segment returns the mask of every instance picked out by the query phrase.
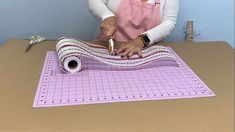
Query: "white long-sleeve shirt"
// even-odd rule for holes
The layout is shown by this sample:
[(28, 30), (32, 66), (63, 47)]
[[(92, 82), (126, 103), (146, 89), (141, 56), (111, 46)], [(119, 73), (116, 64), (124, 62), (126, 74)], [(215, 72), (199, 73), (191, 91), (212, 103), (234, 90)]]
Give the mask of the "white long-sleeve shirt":
[[(147, 34), (150, 39), (150, 44), (160, 41), (170, 34), (173, 30), (175, 28), (178, 12), (179, 8), (179, 4), (178, 0), (160, 0), (160, 17), (161, 15), (160, 25), (157, 26), (143, 33), (143, 34)], [(113, 16), (115, 16), (115, 12), (116, 12), (122, 0), (88, 0), (89, 4), (89, 9), (91, 13), (95, 16), (101, 21), (102, 21), (106, 18)], [(154, 4), (155, 2), (155, 0), (148, 0), (147, 3), (151, 3)]]

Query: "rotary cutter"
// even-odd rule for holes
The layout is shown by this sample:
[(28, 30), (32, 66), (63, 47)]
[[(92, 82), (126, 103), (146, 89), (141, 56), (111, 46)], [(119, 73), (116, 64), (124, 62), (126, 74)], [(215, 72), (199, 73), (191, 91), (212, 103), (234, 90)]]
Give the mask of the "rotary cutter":
[(113, 38), (110, 38), (108, 41), (108, 45), (109, 43), (108, 48), (108, 49), (111, 55), (116, 55), (116, 52), (114, 50), (114, 44), (115, 46)]

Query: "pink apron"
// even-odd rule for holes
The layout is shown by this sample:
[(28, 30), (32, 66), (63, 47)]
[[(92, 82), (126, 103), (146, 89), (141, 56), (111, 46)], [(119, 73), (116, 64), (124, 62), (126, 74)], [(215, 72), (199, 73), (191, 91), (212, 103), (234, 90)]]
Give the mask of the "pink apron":
[[(156, 4), (151, 4), (137, 0), (121, 0), (120, 6), (115, 14), (117, 21), (118, 28), (116, 34), (114, 35), (114, 39), (118, 41), (122, 41), (124, 42), (132, 40), (136, 38), (144, 32), (157, 26), (160, 24), (160, 0), (156, 0)], [(98, 38), (102, 40), (102, 36)]]

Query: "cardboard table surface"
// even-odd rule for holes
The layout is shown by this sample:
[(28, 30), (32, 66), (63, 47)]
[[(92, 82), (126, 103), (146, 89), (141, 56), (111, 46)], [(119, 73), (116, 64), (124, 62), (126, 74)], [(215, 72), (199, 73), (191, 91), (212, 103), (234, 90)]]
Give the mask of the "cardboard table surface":
[(224, 42), (178, 43), (164, 43), (163, 45), (171, 46), (194, 71), (209, 87), (216, 95), (215, 97), (171, 100), (148, 101), (120, 103), (100, 104), (73, 106), (46, 108), (39, 108), (41, 109), (32, 108), (32, 104), (34, 99), (46, 52), (50, 50), (55, 50), (55, 41), (47, 41), (34, 46), (27, 54), (24, 51), (28, 41), (22, 40), (13, 39), (0, 46), (0, 132), (90, 132), (181, 132), (234, 132), (234, 49)]

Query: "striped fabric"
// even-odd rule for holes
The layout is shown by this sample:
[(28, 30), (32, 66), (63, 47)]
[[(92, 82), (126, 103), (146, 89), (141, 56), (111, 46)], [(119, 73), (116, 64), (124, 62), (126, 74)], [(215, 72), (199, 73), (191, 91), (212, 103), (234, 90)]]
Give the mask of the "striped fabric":
[[(152, 46), (142, 50), (142, 58), (138, 58), (138, 57), (139, 56), (135, 55), (128, 60), (124, 59), (119, 56), (111, 56), (107, 48), (102, 46), (89, 43), (86, 42), (81, 40), (69, 38), (62, 38), (58, 40), (56, 47), (57, 52), (61, 70), (67, 73), (73, 73), (78, 72), (83, 69), (82, 68), (82, 62), (81, 57), (85, 57), (97, 60), (108, 65), (110, 65), (114, 67), (123, 68), (138, 67), (149, 64), (150, 63), (155, 61), (166, 60), (170, 60), (176, 62), (176, 56), (171, 51), (169, 48), (163, 46), (155, 45)], [(70, 62), (74, 62), (76, 63), (75, 67), (68, 66)]]

